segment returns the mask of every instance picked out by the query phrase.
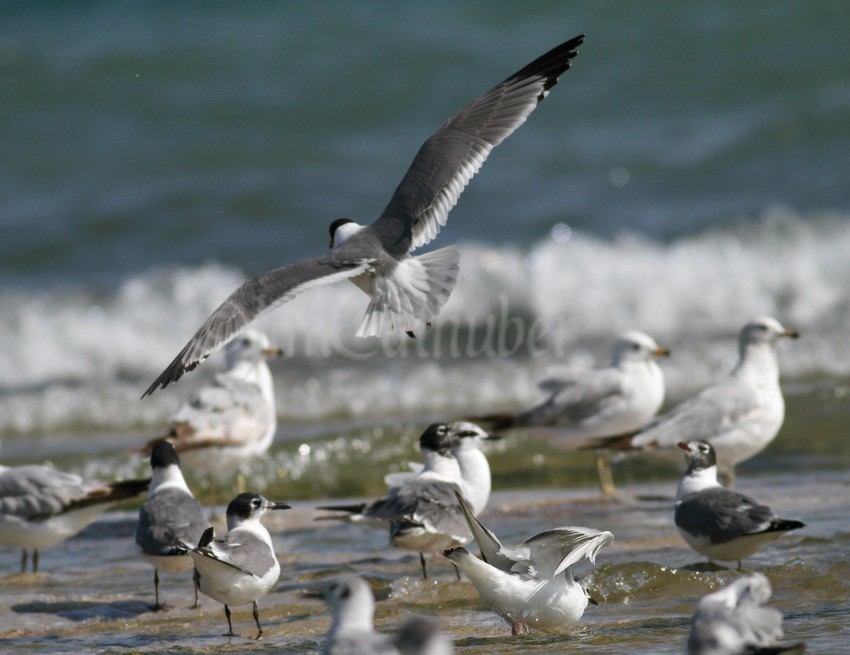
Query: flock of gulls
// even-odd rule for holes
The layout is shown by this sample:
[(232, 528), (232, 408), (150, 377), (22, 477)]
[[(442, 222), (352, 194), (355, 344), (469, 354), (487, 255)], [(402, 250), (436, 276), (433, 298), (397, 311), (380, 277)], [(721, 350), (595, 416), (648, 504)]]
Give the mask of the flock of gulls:
[[(142, 397), (170, 385), (224, 345), (227, 367), (176, 410), (164, 435), (140, 449), (150, 455), (151, 479), (101, 483), (43, 466), (0, 467), (0, 545), (22, 548), (21, 571), (38, 569), (39, 552), (72, 537), (112, 505), (147, 491), (149, 496), (140, 509), (135, 538), (140, 556), (154, 568), (154, 610), (164, 609), (159, 588), (159, 573), (192, 575), (196, 607), (199, 592), (223, 604), (229, 636), (234, 636), (230, 606), (252, 605), (258, 640), (263, 635), (258, 603), (277, 583), (281, 568), (262, 514), (290, 507), (249, 491), (238, 494), (226, 508), (227, 533), (217, 535), (181, 473), (180, 462), (205, 472), (235, 470), (266, 453), (277, 429), (272, 380), (265, 358), (281, 355), (262, 334), (247, 328), (256, 317), (310, 288), (348, 278), (370, 297), (358, 337), (407, 333), (429, 326), (451, 294), (458, 275), (459, 253), (453, 246), (414, 257), (411, 252), (435, 238), (464, 188), (494, 147), (521, 125), (569, 67), (585, 37), (578, 36), (552, 49), (459, 111), (434, 132), (421, 147), (381, 216), (366, 227), (341, 218), (330, 225), (331, 247), (328, 253), (269, 271), (245, 282), (217, 308)], [(735, 465), (762, 451), (776, 435), (785, 417), (774, 343), (798, 336), (771, 317), (750, 320), (740, 331), (740, 359), (730, 374), (657, 418), (665, 395), (664, 378), (655, 358), (669, 353), (647, 334), (628, 330), (615, 339), (610, 366), (568, 371), (539, 383), (546, 400), (526, 410), (429, 425), (419, 439), (422, 461), (404, 472), (387, 475), (387, 495), (368, 503), (323, 506), (321, 519), (346, 521), (387, 530), (392, 546), (420, 554), (421, 574), (427, 577), (426, 555), (441, 554), (474, 585), (483, 600), (510, 626), (512, 634), (568, 630), (594, 601), (572, 567), (595, 559), (615, 539), (611, 531), (579, 526), (548, 527), (515, 545), (506, 545), (479, 519), (491, 493), (490, 468), (481, 447), (489, 440), (512, 432), (544, 435), (566, 448), (595, 450), (603, 494), (614, 494), (611, 456), (681, 447), (688, 469), (678, 488), (673, 519), (687, 545), (710, 560), (740, 564), (768, 542), (804, 525), (800, 521), (780, 518), (768, 507), (732, 489)], [(703, 597), (697, 604), (686, 649), (694, 655), (783, 651), (782, 614), (764, 605), (772, 592), (766, 576), (753, 572)], [(332, 654), (451, 653), (452, 642), (431, 619), (415, 617), (393, 637), (374, 632), (374, 594), (364, 578), (349, 575), (325, 582), (320, 592), (334, 617), (322, 652)], [(480, 554), (467, 550), (474, 541)]]

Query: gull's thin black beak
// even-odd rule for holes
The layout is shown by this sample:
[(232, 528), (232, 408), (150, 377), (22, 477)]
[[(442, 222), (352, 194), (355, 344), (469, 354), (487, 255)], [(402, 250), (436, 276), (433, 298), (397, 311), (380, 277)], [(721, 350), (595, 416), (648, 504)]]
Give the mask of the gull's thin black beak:
[(599, 606), (599, 605), (598, 601), (591, 596), (588, 595), (588, 602), (589, 604), (593, 604), (595, 606)]
[(274, 510), (291, 509), (290, 505), (286, 503), (271, 501), (267, 504), (266, 509), (270, 510)]

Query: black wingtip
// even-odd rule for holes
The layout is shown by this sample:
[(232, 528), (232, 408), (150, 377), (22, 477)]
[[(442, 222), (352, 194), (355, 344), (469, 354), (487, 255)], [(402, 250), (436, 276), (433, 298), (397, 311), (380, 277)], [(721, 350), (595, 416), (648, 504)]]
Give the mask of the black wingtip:
[(203, 533), (199, 541), (198, 545), (198, 549), (207, 547), (214, 539), (214, 528), (210, 525)]
[(578, 54), (577, 48), (585, 42), (585, 35), (581, 34), (553, 48), (525, 66), (507, 80), (537, 76), (546, 78), (544, 85), (544, 90), (539, 99), (542, 100), (548, 90), (556, 84), (561, 74), (570, 68), (572, 59)]

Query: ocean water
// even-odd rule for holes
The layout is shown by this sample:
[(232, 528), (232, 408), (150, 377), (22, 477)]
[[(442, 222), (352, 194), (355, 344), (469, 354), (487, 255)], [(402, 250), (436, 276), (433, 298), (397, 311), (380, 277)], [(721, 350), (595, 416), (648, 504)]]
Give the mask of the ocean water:
[[(773, 481), (786, 471), (828, 493), (847, 494), (850, 346), (848, 341), (850, 262), (850, 7), (840, 2), (598, 2), (342, 3), (0, 3), (0, 340), (0, 452), (6, 465), (38, 460), (103, 477), (141, 474), (146, 464), (128, 450), (161, 431), (178, 403), (223, 364), (216, 356), (172, 387), (141, 401), (142, 392), (216, 306), (246, 277), (325, 250), (329, 221), (343, 215), (365, 223), (380, 213), (422, 141), (455, 110), (547, 49), (581, 32), (588, 37), (571, 69), (521, 128), (495, 150), (465, 192), (433, 247), (457, 244), (462, 254), (457, 288), (430, 332), (414, 341), (352, 337), (368, 301), (352, 284), (312, 290), (257, 322), (287, 354), (273, 365), (280, 427), (272, 454), (254, 467), (253, 483), (291, 500), (381, 493), (383, 472), (415, 456), (415, 440), (424, 422), (520, 406), (539, 398), (535, 383), (554, 366), (604, 363), (617, 332), (641, 328), (674, 352), (663, 364), (670, 404), (708, 384), (735, 364), (737, 331), (749, 318), (769, 313), (803, 335), (778, 349), (788, 409), (784, 430), (767, 451), (742, 466), (742, 474)], [(495, 488), (516, 493), (594, 484), (590, 461), (524, 439), (510, 439), (493, 452)], [(617, 477), (637, 485), (676, 480), (680, 462), (622, 463)], [(847, 590), (840, 585), (806, 610), (819, 617)], [(42, 583), (61, 596), (64, 587), (51, 578), (22, 585), (40, 598)], [(212, 503), (227, 500), (207, 480), (194, 481)], [(61, 649), (47, 631), (33, 641), (35, 650)], [(819, 543), (832, 548), (830, 522)]]

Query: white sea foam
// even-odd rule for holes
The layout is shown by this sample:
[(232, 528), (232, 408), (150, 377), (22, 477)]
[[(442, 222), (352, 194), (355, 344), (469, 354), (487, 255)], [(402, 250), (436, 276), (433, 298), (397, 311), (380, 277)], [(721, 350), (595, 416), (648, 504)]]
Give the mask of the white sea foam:
[[(845, 337), (850, 311), (846, 288), (850, 275), (850, 222), (847, 215), (801, 216), (776, 208), (756, 219), (661, 244), (628, 234), (606, 242), (556, 225), (551, 238), (529, 250), (462, 243), (461, 274), (455, 292), (429, 334), (416, 339), (357, 340), (352, 336), (368, 301), (352, 284), (316, 289), (259, 320), (258, 326), (287, 352), (287, 360), (273, 364), (282, 422), (454, 414), (518, 405), (536, 397), (535, 382), (550, 366), (607, 360), (612, 335), (630, 327), (647, 331), (675, 352), (664, 368), (671, 396), (682, 395), (711, 381), (735, 362), (737, 329), (750, 317), (769, 313), (802, 332), (803, 339), (780, 349), (783, 380), (829, 378), (850, 375), (850, 344)], [(163, 424), (177, 403), (221, 364), (215, 357), (172, 388), (140, 402), (139, 395), (213, 309), (244, 277), (238, 270), (213, 264), (193, 269), (150, 270), (126, 280), (113, 294), (88, 289), (0, 290), (0, 333), (6, 346), (0, 353), (0, 433), (37, 433), (60, 429), (123, 428)]]

